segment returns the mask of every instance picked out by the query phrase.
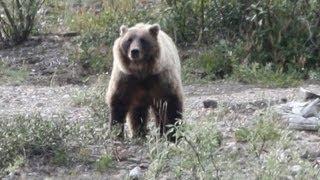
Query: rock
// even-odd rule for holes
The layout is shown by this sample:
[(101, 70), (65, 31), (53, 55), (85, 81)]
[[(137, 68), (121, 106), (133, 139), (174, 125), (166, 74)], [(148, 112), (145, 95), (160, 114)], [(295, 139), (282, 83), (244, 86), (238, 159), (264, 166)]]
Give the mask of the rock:
[(140, 168), (145, 170), (148, 169), (149, 165), (148, 163), (141, 163), (139, 166)]
[(315, 116), (319, 113), (320, 109), (320, 99), (318, 98), (316, 99), (310, 103), (305, 107), (301, 110), (301, 112), (302, 116), (306, 118), (310, 117), (314, 117)]
[(299, 91), (299, 95), (302, 100), (305, 101), (313, 99), (320, 98), (320, 94), (316, 93), (314, 92), (316, 91), (311, 91), (301, 87)]
[(299, 165), (295, 165), (291, 167), (290, 170), (291, 174), (294, 176), (300, 173), (302, 169), (303, 168)]
[(281, 100), (281, 103), (287, 103), (288, 101), (288, 99), (286, 98), (281, 98), (280, 102)]
[(217, 108), (218, 104), (217, 101), (213, 100), (206, 100), (204, 101), (203, 102), (204, 108), (210, 108), (214, 109)]
[(143, 175), (141, 168), (138, 166), (136, 167), (130, 171), (129, 176), (130, 179), (133, 180), (137, 180), (142, 179)]
[(289, 125), (289, 128), (299, 130), (308, 130), (317, 131), (319, 129), (320, 121), (319, 119), (315, 117), (305, 118), (299, 115), (291, 114), (289, 114), (288, 117), (289, 117), (288, 121)]
[(310, 150), (307, 150), (303, 153), (302, 154), (300, 157), (303, 159), (306, 159), (310, 161), (313, 161), (320, 157), (320, 152), (316, 150), (312, 149), (308, 149)]

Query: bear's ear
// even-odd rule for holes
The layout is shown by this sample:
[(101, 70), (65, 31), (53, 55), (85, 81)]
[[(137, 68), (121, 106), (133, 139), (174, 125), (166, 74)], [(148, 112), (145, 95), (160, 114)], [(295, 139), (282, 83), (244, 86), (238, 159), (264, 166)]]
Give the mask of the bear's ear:
[(120, 36), (122, 36), (128, 31), (128, 27), (126, 25), (122, 25), (120, 28)]
[(158, 34), (160, 30), (160, 25), (158, 24), (155, 24), (151, 25), (151, 27), (149, 29), (150, 34), (155, 37), (157, 37)]

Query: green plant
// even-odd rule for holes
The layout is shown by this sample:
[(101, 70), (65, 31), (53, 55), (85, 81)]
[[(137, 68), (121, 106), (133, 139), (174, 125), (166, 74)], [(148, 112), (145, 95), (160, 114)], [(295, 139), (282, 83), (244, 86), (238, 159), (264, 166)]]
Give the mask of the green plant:
[(215, 122), (209, 121), (202, 121), (197, 123), (189, 124), (186, 123), (181, 125), (177, 128), (176, 135), (180, 140), (178, 144), (174, 145), (168, 143), (162, 139), (160, 139), (156, 136), (152, 136), (149, 140), (149, 147), (150, 157), (152, 161), (147, 176), (149, 178), (158, 178), (158, 176), (170, 169), (171, 172), (175, 173), (175, 177), (199, 177), (205, 179), (214, 174), (218, 176), (219, 168), (216, 164), (215, 159), (216, 152), (222, 141), (222, 136), (221, 132), (217, 130)]
[(19, 84), (23, 82), (25, 80), (29, 73), (27, 69), (24, 67), (23, 66), (18, 68), (12, 68), (7, 65), (7, 64), (2, 61), (0, 61), (0, 84)]
[(281, 68), (286, 72), (291, 67), (301, 70), (303, 68), (310, 68), (315, 66), (319, 66), (319, 42), (316, 37), (320, 32), (320, 27), (318, 21), (317, 15), (319, 12), (319, 2), (313, 1), (308, 2), (300, 0), (291, 1), (287, 0), (282, 1), (259, 1), (251, 4), (248, 10), (249, 30), (247, 34), (251, 57), (250, 58), (251, 62), (259, 62), (265, 65), (267, 62), (272, 62)]
[[(108, 139), (105, 119), (95, 119), (95, 121), (77, 122), (69, 122), (62, 116), (58, 119), (44, 119), (39, 115), (35, 114), (27, 117), (21, 116), (16, 116), (0, 119), (0, 176), (1, 176), (17, 168), (22, 164), (27, 163), (35, 157), (41, 161), (41, 157), (45, 157), (45, 159), (42, 163), (57, 166), (69, 166), (79, 162), (87, 164), (92, 166), (96, 159), (92, 154), (90, 147), (98, 144), (102, 146), (109, 143)], [(25, 160), (22, 162), (19, 160), (21, 159)]]
[(102, 172), (106, 171), (106, 170), (112, 166), (113, 160), (112, 156), (108, 154), (105, 154), (101, 156), (95, 163), (95, 167), (97, 171)]
[(228, 53), (228, 47), (225, 41), (221, 41), (218, 45), (214, 46), (211, 51), (202, 54), (199, 58), (201, 65), (205, 71), (207, 75), (211, 76), (212, 79), (220, 79), (224, 78), (232, 73), (232, 64), (233, 64), (231, 56), (229, 51)]
[[(194, 1), (190, 0), (184, 1), (178, 0), (166, 1), (168, 6), (165, 9), (161, 22), (165, 28), (180, 45), (189, 45), (195, 42), (199, 44), (210, 44), (219, 41), (227, 41), (237, 45), (238, 40), (242, 42), (242, 47), (235, 47), (231, 46), (229, 50), (240, 49), (245, 56), (240, 56), (235, 58), (234, 65), (245, 62), (251, 64), (258, 63), (265, 67), (268, 63), (274, 64), (277, 68), (281, 69), (281, 73), (287, 73), (293, 70), (307, 74), (309, 70), (319, 66), (319, 35), (320, 31), (319, 20), (319, 11), (320, 3), (317, 1), (309, 1), (297, 0), (291, 1), (287, 0), (279, 1), (262, 1), (254, 0), (246, 1), (202, 0), (198, 0)], [(205, 67), (209, 67), (209, 69), (215, 69), (212, 61), (205, 61)], [(213, 71), (212, 76), (215, 76)]]
[(53, 152), (58, 149), (65, 149), (64, 138), (69, 132), (68, 129), (61, 128), (65, 125), (58, 125), (51, 121), (45, 121), (39, 116), (35, 116), (27, 118), (20, 116), (12, 120), (1, 119), (0, 128), (0, 152), (1, 156), (0, 165), (0, 173), (5, 168), (11, 164), (18, 156), (30, 157), (34, 155), (39, 155), (50, 154), (50, 152)]
[(71, 157), (68, 157), (68, 153), (66, 149), (55, 149), (53, 152), (53, 157), (51, 159), (51, 163), (55, 165), (62, 166), (67, 166), (70, 161), (69, 158)]
[[(241, 142), (248, 142), (252, 147), (253, 152), (258, 156), (262, 155), (261, 154), (265, 149), (268, 145), (269, 142), (273, 142), (279, 140), (281, 136), (280, 131), (275, 122), (276, 118), (277, 119), (276, 115), (274, 115), (271, 113), (267, 115), (269, 116), (264, 116), (258, 117), (257, 121), (253, 127), (249, 128), (242, 127), (237, 130), (236, 129), (235, 136), (236, 140)], [(270, 118), (269, 115), (270, 115), (272, 116)]]
[(250, 139), (250, 135), (251, 133), (249, 129), (247, 128), (242, 127), (242, 128), (237, 129), (235, 132), (235, 139), (239, 142), (248, 142)]
[(6, 0), (0, 0), (0, 22), (2, 26), (0, 26), (0, 40), (5, 46), (10, 44), (10, 43), (14, 44), (18, 44), (26, 40), (32, 31), (35, 24), (36, 17), (37, 13), (44, 1), (42, 0), (16, 0), (12, 1)]
[(320, 81), (320, 72), (319, 67), (318, 69), (312, 70), (309, 71), (309, 75), (308, 73), (310, 79), (313, 80)]
[(248, 66), (244, 65), (242, 65), (234, 66), (234, 70), (231, 79), (233, 79), (241, 82), (254, 84), (258, 84), (265, 87), (285, 87), (296, 86), (300, 84), (304, 76), (304, 74), (293, 69), (290, 71), (286, 73), (281, 69), (273, 69), (271, 63), (267, 66), (263, 66), (257, 63)]
[(76, 106), (89, 106), (93, 112), (93, 116), (101, 120), (106, 120), (107, 118), (107, 109), (105, 99), (105, 95), (108, 82), (108, 80), (105, 75), (100, 75), (97, 80), (95, 84), (91, 87), (84, 91), (75, 92), (73, 96), (73, 101)]

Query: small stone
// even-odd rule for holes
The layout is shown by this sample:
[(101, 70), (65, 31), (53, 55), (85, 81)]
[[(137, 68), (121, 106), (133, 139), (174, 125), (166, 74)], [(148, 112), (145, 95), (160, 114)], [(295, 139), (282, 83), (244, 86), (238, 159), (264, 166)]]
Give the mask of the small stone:
[(143, 175), (141, 168), (138, 166), (136, 167), (130, 171), (129, 176), (130, 179), (133, 180), (137, 180), (142, 179)]
[(291, 174), (294, 176), (300, 173), (302, 169), (303, 168), (299, 165), (295, 165), (291, 167), (290, 170)]
[(281, 103), (287, 103), (288, 99), (286, 98), (281, 98)]
[(138, 166), (142, 169), (148, 169), (149, 165), (148, 163), (142, 163)]
[(44, 105), (44, 103), (40, 103), (42, 102), (38, 103), (37, 102), (36, 107), (43, 107)]
[(210, 108), (214, 109), (217, 108), (218, 104), (217, 101), (213, 100), (206, 100), (204, 101), (203, 102), (204, 108)]

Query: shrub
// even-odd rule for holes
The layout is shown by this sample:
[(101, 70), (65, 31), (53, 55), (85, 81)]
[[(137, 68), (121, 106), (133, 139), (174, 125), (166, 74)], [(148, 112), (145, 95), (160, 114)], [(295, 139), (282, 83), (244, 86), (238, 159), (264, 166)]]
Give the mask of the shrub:
[(110, 168), (113, 162), (113, 160), (112, 156), (108, 154), (105, 154), (101, 156), (95, 163), (95, 169), (100, 172), (104, 172), (105, 171), (109, 168)]
[(211, 121), (201, 121), (193, 124), (184, 124), (178, 128), (176, 135), (181, 138), (181, 139), (177, 145), (169, 144), (155, 136), (152, 136), (149, 140), (149, 154), (152, 162), (147, 173), (147, 179), (158, 179), (160, 175), (165, 174), (168, 170), (171, 172), (179, 179), (185, 179), (182, 177), (201, 177), (198, 179), (209, 179), (210, 176), (216, 175), (217, 168), (215, 162), (216, 152), (220, 145), (222, 140), (222, 133), (216, 128), (216, 123)]
[(111, 53), (114, 40), (119, 36), (119, 29), (122, 24), (130, 26), (140, 22), (151, 22), (156, 18), (153, 18), (152, 12), (147, 9), (136, 6), (132, 0), (125, 0), (127, 1), (103, 2), (101, 11), (98, 13), (91, 11), (80, 10), (70, 15), (69, 22), (71, 29), (76, 31), (81, 30), (81, 37), (77, 41), (80, 47), (80, 51), (74, 56), (77, 61), (79, 60), (83, 66), (87, 69), (89, 74), (100, 73), (110, 70), (112, 59)]
[[(186, 0), (172, 0), (167, 2), (169, 8), (165, 9), (162, 21), (164, 25), (179, 44), (192, 44), (197, 41), (200, 44), (210, 44), (222, 40), (228, 41), (235, 44), (239, 40), (243, 42), (242, 50), (246, 52), (247, 56), (243, 57), (250, 63), (258, 63), (264, 66), (269, 63), (273, 63), (285, 73), (292, 69), (304, 71), (320, 66), (320, 43), (319, 36), (320, 32), (319, 13), (320, 5), (319, 1), (290, 0), (272, 1), (263, 1), (253, 0), (247, 1), (203, 0)], [(242, 62), (244, 59), (239, 58), (237, 62)]]
[(296, 0), (292, 1), (288, 0), (284, 0), (280, 1), (260, 1), (252, 3), (248, 9), (247, 15), (248, 24), (246, 33), (242, 36), (244, 36), (249, 48), (251, 62), (258, 62), (264, 65), (270, 62), (275, 64), (286, 72), (292, 67), (296, 69), (311, 68), (319, 66), (320, 52), (319, 45), (320, 42), (318, 38), (320, 33), (319, 14), (320, 5), (319, 1), (310, 1)]
[(229, 48), (225, 41), (221, 41), (218, 45), (214, 46), (211, 51), (203, 53), (199, 58), (200, 58), (201, 65), (204, 69), (207, 75), (208, 75), (213, 79), (222, 79), (231, 74), (232, 72), (232, 66), (234, 63), (232, 57), (231, 58), (232, 55), (230, 51), (228, 51)]
[(44, 121), (39, 115), (27, 118), (20, 116), (15, 118), (14, 120), (0, 119), (0, 152), (1, 156), (0, 163), (0, 173), (16, 159), (21, 156), (30, 157), (36, 155), (42, 155), (57, 152), (56, 150), (60, 150), (65, 149), (64, 138), (69, 132), (68, 130), (63, 128), (64, 127), (63, 123), (59, 125), (51, 121)]
[[(277, 179), (283, 177), (291, 177), (299, 179), (307, 177), (312, 179), (316, 177), (318, 169), (313, 167), (311, 162), (302, 160), (296, 148), (296, 144), (292, 136), (293, 131), (291, 131), (282, 126), (279, 121), (281, 117), (269, 109), (258, 114), (247, 124), (238, 123), (228, 126), (233, 134), (233, 128), (236, 128), (235, 135), (235, 139), (230, 138), (229, 130), (225, 130), (226, 125), (218, 127), (220, 123), (233, 122), (238, 121), (237, 112), (228, 111), (227, 108), (222, 108), (204, 118), (198, 119), (198, 121), (192, 124), (188, 123), (184, 124), (178, 128), (177, 133), (182, 136), (178, 144), (167, 143), (157, 136), (149, 138), (149, 154), (151, 163), (146, 174), (146, 179), (160, 179), (164, 177), (175, 179), (244, 179), (248, 177), (255, 179)], [(302, 168), (301, 174), (293, 175), (291, 169), (292, 165), (300, 165)]]
[(304, 74), (294, 69), (292, 69), (286, 73), (281, 69), (274, 69), (271, 64), (264, 66), (258, 63), (255, 63), (251, 65), (235, 65), (234, 68), (233, 75), (232, 73), (231, 79), (237, 80), (237, 81), (245, 83), (258, 84), (265, 87), (287, 87), (296, 86), (300, 84), (304, 76)]
[(41, 6), (44, 1), (42, 0), (16, 0), (12, 1), (8, 0), (0, 0), (0, 24), (1, 22), (0, 31), (0, 40), (4, 46), (11, 44), (15, 45), (20, 43), (26, 40), (32, 31), (35, 24), (36, 15)]
[(221, 38), (224, 39), (232, 38), (238, 34), (239, 29), (242, 25), (243, 19), (245, 19), (244, 9), (243, 2), (239, 1), (211, 0), (175, 0), (173, 1), (167, 1), (168, 8), (165, 9), (164, 17), (161, 20), (164, 25), (167, 29), (175, 38), (178, 43), (183, 44), (188, 44), (196, 42), (200, 44), (209, 44)]

